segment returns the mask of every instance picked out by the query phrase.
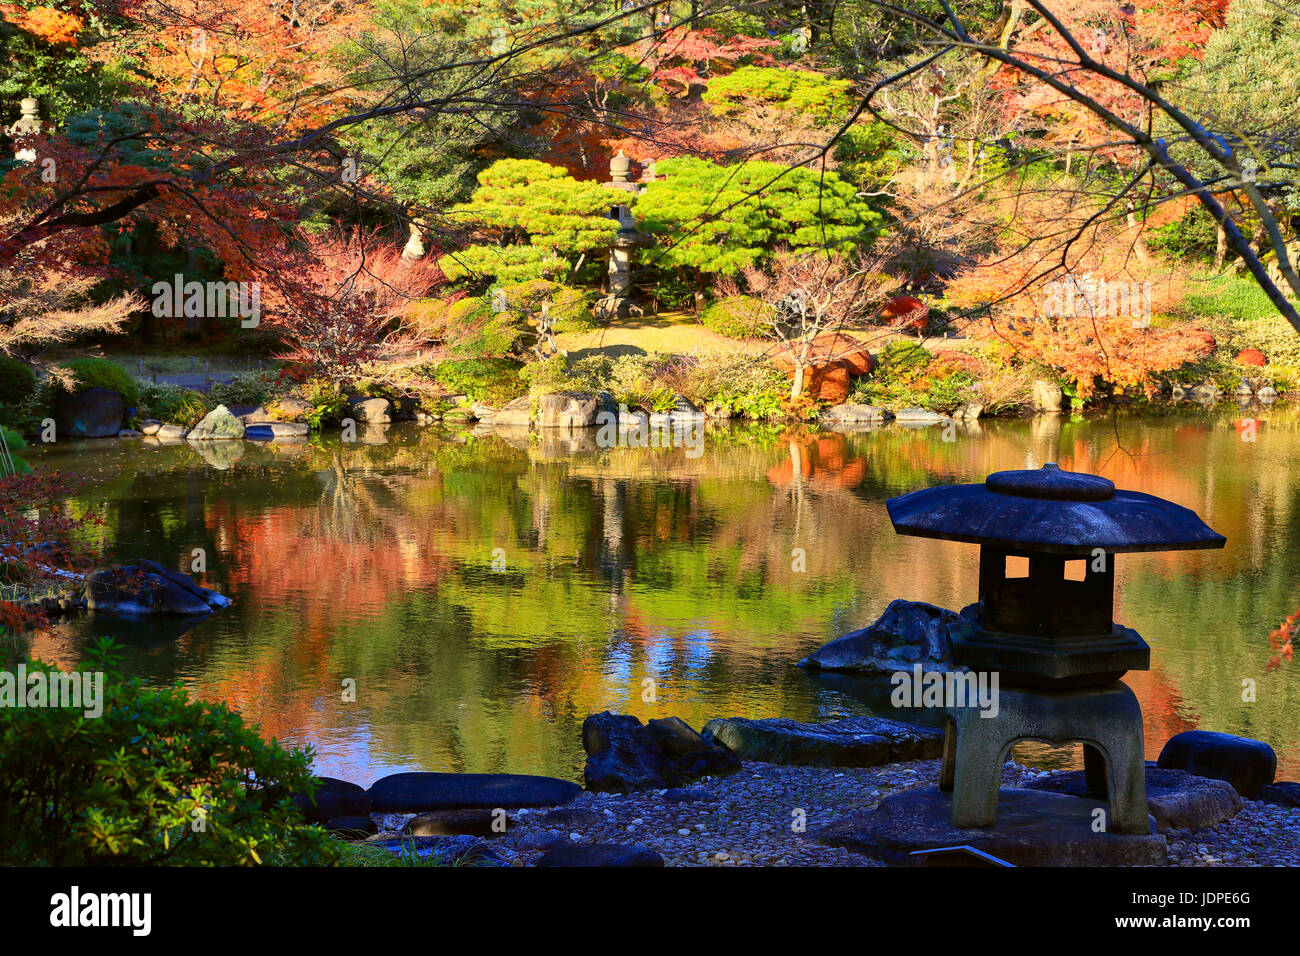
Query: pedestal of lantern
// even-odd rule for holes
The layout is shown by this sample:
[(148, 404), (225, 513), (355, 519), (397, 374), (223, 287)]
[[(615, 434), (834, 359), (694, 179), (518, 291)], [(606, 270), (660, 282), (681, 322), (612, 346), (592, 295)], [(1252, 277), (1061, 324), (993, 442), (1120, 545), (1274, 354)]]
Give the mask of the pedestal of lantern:
[(981, 546), (979, 584), (982, 617), (953, 639), (954, 664), (1000, 675), (997, 716), (987, 716), (973, 708), (952, 709), (947, 723), (940, 789), (952, 792), (952, 821), (955, 827), (989, 827), (995, 824), (1000, 771), (1013, 744), (1026, 739), (1059, 745), (1083, 742), (1088, 792), (1109, 802), (1108, 830), (1120, 834), (1148, 833), (1142, 720), (1137, 699), (1118, 679), (1127, 671), (1149, 668), (1149, 647), (1135, 631), (1113, 622), (1114, 554), (1129, 552), (1223, 547), (1225, 541), (1190, 510), (1151, 495), (1116, 489), (1107, 478), (1063, 471), (1052, 463), (1039, 470), (996, 472), (980, 484), (935, 487), (888, 500), (887, 507), (897, 533), (977, 543)]

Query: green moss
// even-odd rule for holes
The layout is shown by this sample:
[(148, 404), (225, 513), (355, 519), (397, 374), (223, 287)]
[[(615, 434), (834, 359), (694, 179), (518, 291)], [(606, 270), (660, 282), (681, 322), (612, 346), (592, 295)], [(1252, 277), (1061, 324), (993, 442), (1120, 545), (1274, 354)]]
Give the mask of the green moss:
[(139, 398), (139, 389), (135, 381), (126, 370), (119, 365), (107, 359), (89, 357), (69, 360), (61, 363), (60, 367), (70, 370), (75, 384), (74, 391), (79, 392), (95, 388), (105, 388), (118, 392), (128, 407), (137, 405)]

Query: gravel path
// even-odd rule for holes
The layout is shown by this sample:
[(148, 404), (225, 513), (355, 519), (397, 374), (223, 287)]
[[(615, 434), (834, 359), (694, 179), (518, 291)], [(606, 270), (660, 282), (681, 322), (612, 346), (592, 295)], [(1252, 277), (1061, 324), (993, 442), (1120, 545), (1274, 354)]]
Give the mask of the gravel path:
[[(724, 778), (706, 778), (690, 788), (623, 795), (583, 792), (571, 803), (553, 810), (512, 810), (507, 834), (489, 841), (493, 853), (514, 866), (533, 865), (545, 850), (566, 843), (639, 843), (660, 853), (668, 866), (883, 866), (878, 860), (807, 839), (803, 833), (846, 814), (875, 806), (883, 796), (936, 782), (939, 761), (926, 760), (866, 768), (813, 768), (747, 762), (740, 773)], [(1168, 832), (1171, 866), (1300, 865), (1300, 811), (1246, 800), (1241, 812), (1227, 823), (1197, 831), (1173, 829)], [(1003, 771), (1003, 786), (1018, 786), (1048, 773), (1008, 762)], [(392, 814), (380, 818), (382, 831), (399, 831), (411, 815)]]

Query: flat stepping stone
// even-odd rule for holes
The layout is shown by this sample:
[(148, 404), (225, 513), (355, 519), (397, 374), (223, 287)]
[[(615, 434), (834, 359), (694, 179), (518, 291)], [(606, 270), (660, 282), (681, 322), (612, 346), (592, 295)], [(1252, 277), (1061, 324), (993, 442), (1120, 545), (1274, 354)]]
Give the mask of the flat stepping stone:
[(913, 407), (908, 407), (895, 412), (895, 419), (899, 424), (914, 425), (928, 425), (949, 422), (953, 421), (950, 417), (930, 410)]
[(582, 790), (577, 784), (552, 777), (509, 774), (467, 774), (424, 772), (405, 772), (389, 775), (375, 782), (368, 791), (374, 812), (421, 812), (438, 810), (485, 809), (558, 806), (570, 802)]
[(803, 723), (784, 718), (753, 719), (723, 718), (712, 720), (704, 727), (703, 736), (729, 749), (743, 760), (788, 765), (827, 767), (865, 767), (904, 761), (936, 758), (942, 754), (943, 731), (872, 716), (861, 716), (823, 723)]
[(478, 837), (493, 838), (503, 835), (512, 822), (508, 817), (497, 814), (495, 810), (448, 810), (421, 813), (410, 820), (403, 829), (404, 834), (414, 836), (437, 836), (470, 835)]
[(860, 812), (809, 832), (808, 836), (818, 842), (841, 847), (895, 864), (924, 865), (925, 857), (911, 857), (912, 851), (964, 846), (969, 846), (1017, 866), (1131, 866), (1162, 865), (1167, 862), (1167, 838), (1153, 831), (1151, 835), (1126, 835), (1093, 831), (1093, 812), (1100, 802), (1062, 794), (1006, 787), (1000, 791), (994, 828), (956, 828), (951, 822), (951, 795), (940, 792), (936, 786), (905, 791), (885, 798), (876, 810)]
[[(1198, 776), (1183, 771), (1163, 769), (1147, 766), (1145, 774), (1149, 814), (1155, 819), (1159, 832), (1171, 828), (1200, 829), (1226, 821), (1240, 811), (1242, 804), (1241, 798), (1230, 783)], [(1025, 789), (1046, 791), (1080, 797), (1087, 797), (1084, 771), (1070, 771), (1043, 777), (1025, 785)]]
[(1159, 756), (1157, 764), (1161, 769), (1179, 769), (1199, 776), (1228, 781), (1243, 797), (1254, 798), (1262, 787), (1274, 782), (1276, 770), (1276, 755), (1272, 748), (1264, 742), (1223, 733), (1197, 730), (1177, 734), (1166, 743)]
[(664, 867), (664, 860), (658, 853), (640, 844), (590, 844), (572, 843), (566, 846), (559, 846), (544, 853), (535, 865), (541, 867)]

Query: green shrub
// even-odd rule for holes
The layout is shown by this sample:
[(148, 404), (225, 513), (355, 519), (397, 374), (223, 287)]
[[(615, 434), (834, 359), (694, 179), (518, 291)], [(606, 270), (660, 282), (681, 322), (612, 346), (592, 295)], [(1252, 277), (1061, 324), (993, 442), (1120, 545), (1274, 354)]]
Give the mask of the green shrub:
[[(897, 340), (886, 345), (877, 356), (877, 366), (871, 375), (857, 380), (850, 400), (892, 408), (915, 406), (926, 407), (927, 395), (932, 383), (925, 379), (925, 374), (932, 361), (932, 354), (917, 343), (904, 340)], [(941, 386), (940, 397), (944, 397)]]
[(447, 307), (445, 336), (449, 351), (456, 359), (476, 359), (484, 357), (501, 357), (513, 354), (530, 332), (522, 313), (510, 310), (499, 313), (493, 313), (488, 298), (463, 298)]
[(138, 410), (141, 417), (150, 417), (165, 423), (180, 425), (189, 428), (197, 424), (214, 407), (205, 395), (195, 390), (167, 383), (147, 383), (140, 388)]
[(278, 373), (273, 371), (259, 371), (237, 374), (228, 382), (214, 384), (208, 392), (212, 404), (262, 406), (280, 393)]
[(450, 359), (439, 363), (435, 370), (435, 375), (439, 383), (453, 393), (464, 394), (473, 402), (481, 402), (498, 407), (523, 394), (524, 383), (520, 376), (521, 363), (508, 358), (490, 358)]
[(558, 283), (545, 279), (533, 279), (528, 281), (499, 286), (484, 297), (486, 301), (491, 302), (495, 290), (499, 291), (504, 297), (508, 307), (512, 309), (538, 310), (544, 302), (552, 298), (556, 291), (561, 288)]
[(4, 355), (0, 355), (0, 406), (16, 407), (27, 401), (36, 392), (36, 376), (28, 365), (20, 360)]
[[(27, 448), (27, 443), (19, 433), (0, 424), (0, 435), (3, 439), (3, 444), (0, 449), (7, 448), (14, 468), (18, 474), (32, 474), (32, 469), (29, 463), (22, 457), (18, 453)], [(4, 469), (0, 466), (0, 475), (4, 475)]]
[[(74, 385), (74, 391), (78, 392), (96, 388), (104, 388), (119, 392), (128, 407), (136, 406), (139, 398), (139, 390), (136, 382), (121, 366), (107, 359), (89, 357), (68, 360), (59, 365), (71, 372)], [(58, 383), (51, 384), (51, 390), (58, 390)]]
[(701, 319), (704, 325), (716, 333), (734, 339), (750, 339), (764, 337), (771, 329), (775, 311), (770, 305), (754, 297), (741, 295), (723, 298), (709, 304), (701, 313)]
[[(189, 700), (185, 688), (148, 688), (140, 678), (127, 679), (117, 670), (118, 654), (107, 640), (94, 647), (80, 668), (83, 683), (92, 672), (100, 672), (101, 715), (88, 706), (0, 707), (0, 825), (7, 837), (0, 845), (0, 864), (30, 866), (324, 864), (337, 862), (341, 854), (337, 844), (321, 828), (305, 825), (292, 797), (312, 787), (310, 750), (284, 751), (223, 704)], [(53, 685), (59, 669), (30, 659), (25, 662), (29, 677), (40, 672)]]
[(297, 389), (299, 396), (312, 405), (314, 409), (305, 416), (311, 430), (319, 430), (324, 424), (338, 424), (342, 419), (348, 404), (347, 397), (337, 383), (323, 377), (316, 377), (303, 382)]
[(528, 393), (534, 397), (557, 392), (574, 391), (593, 393), (607, 390), (614, 361), (606, 356), (594, 355), (572, 362), (563, 355), (555, 355), (545, 360), (528, 363), (519, 372), (520, 377), (529, 384)]
[(972, 400), (972, 389), (975, 384), (975, 377), (971, 372), (959, 369), (939, 378), (933, 379), (919, 401), (921, 407), (947, 414)]
[(742, 354), (705, 353), (694, 362), (687, 373), (682, 392), (700, 407), (720, 409), (725, 408), (752, 420), (775, 420), (782, 417), (784, 400), (790, 390), (790, 382), (785, 374), (763, 359)]
[(551, 298), (550, 315), (554, 322), (554, 330), (557, 334), (586, 332), (596, 328), (593, 295), (583, 290), (566, 287), (556, 289)]

